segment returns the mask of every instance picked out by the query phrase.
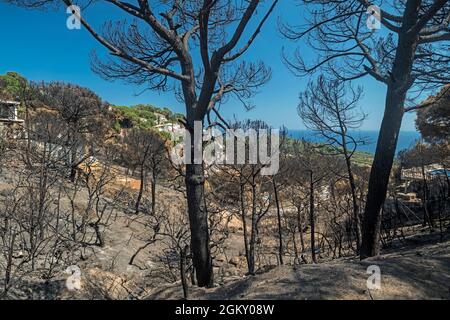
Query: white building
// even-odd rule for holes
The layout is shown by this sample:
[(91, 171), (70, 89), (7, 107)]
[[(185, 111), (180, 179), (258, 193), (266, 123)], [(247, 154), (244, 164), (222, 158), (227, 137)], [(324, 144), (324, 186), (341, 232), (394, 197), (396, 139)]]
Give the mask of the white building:
[(176, 123), (164, 123), (166, 124), (161, 124), (154, 126), (155, 129), (161, 132), (177, 133), (184, 129), (180, 124)]
[[(422, 172), (422, 168), (420, 167), (414, 167), (412, 168), (406, 169), (402, 169), (401, 173), (401, 177), (402, 181), (422, 180), (424, 178)], [(433, 173), (440, 170), (444, 171), (444, 170), (440, 164), (432, 164), (424, 166), (424, 169), (426, 177), (433, 175)]]
[(19, 102), (3, 100), (0, 100), (0, 122), (13, 123), (17, 122), (20, 123), (24, 121), (20, 119), (18, 117), (18, 107), (20, 104)]
[(157, 120), (157, 124), (159, 125), (163, 124), (167, 122), (167, 117), (165, 115), (158, 113), (154, 113), (155, 117), (156, 115)]

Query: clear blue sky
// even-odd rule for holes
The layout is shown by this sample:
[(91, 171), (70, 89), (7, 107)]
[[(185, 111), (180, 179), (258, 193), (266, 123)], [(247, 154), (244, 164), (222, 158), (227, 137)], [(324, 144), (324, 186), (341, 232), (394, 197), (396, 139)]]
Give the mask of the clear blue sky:
[[(184, 108), (175, 98), (173, 92), (147, 92), (137, 96), (143, 89), (120, 82), (107, 82), (91, 71), (89, 54), (94, 50), (103, 54), (103, 48), (95, 41), (91, 37), (85, 29), (77, 30), (69, 30), (66, 26), (66, 20), (68, 16), (65, 12), (28, 10), (0, 2), (0, 40), (2, 44), (0, 51), (0, 74), (10, 71), (17, 71), (29, 79), (49, 81), (56, 80), (76, 83), (90, 88), (111, 104), (128, 105), (147, 103), (162, 107), (167, 107), (178, 112), (183, 112)], [(262, 33), (245, 56), (249, 60), (263, 60), (272, 68), (273, 76), (270, 82), (264, 86), (252, 101), (256, 108), (248, 112), (235, 101), (231, 101), (222, 107), (225, 117), (229, 119), (235, 115), (240, 119), (248, 118), (261, 119), (274, 126), (284, 125), (290, 129), (302, 129), (303, 125), (297, 114), (298, 95), (309, 79), (294, 77), (281, 61), (281, 49), (283, 45), (288, 51), (294, 49), (296, 45), (282, 38), (277, 31), (277, 18), (294, 23), (301, 23), (300, 9), (288, 1), (282, 0), (274, 14), (265, 26)], [(362, 128), (366, 130), (378, 130), (383, 113), (385, 92), (385, 87), (369, 77), (359, 82), (364, 86), (365, 94), (360, 106), (369, 116)], [(114, 19), (123, 17), (120, 11), (108, 5), (100, 7), (95, 6), (82, 13), (95, 27), (107, 17)], [(402, 130), (414, 130), (414, 114), (407, 114), (404, 119)], [(308, 48), (301, 48), (305, 55), (312, 55)]]

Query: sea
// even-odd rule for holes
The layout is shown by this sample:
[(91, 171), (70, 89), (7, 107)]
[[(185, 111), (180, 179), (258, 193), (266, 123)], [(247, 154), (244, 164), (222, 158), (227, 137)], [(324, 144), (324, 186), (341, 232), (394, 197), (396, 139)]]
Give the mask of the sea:
[[(360, 140), (364, 140), (364, 144), (359, 145), (357, 149), (359, 151), (374, 154), (376, 149), (376, 145), (378, 137), (379, 131), (357, 130), (359, 131), (354, 131), (348, 133), (356, 139)], [(399, 135), (396, 152), (396, 154), (400, 151), (409, 148), (415, 144), (420, 138), (420, 133), (416, 131), (401, 131)], [(306, 130), (288, 130), (288, 134), (291, 138), (298, 139), (304, 139), (308, 141), (317, 143), (324, 142), (324, 138), (312, 131)]]

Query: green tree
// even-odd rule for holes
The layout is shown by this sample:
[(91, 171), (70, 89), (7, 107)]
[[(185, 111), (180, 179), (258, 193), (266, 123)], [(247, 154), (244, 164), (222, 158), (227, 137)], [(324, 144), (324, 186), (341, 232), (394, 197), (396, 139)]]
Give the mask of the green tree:
[(425, 141), (432, 143), (440, 143), (450, 141), (450, 84), (443, 87), (441, 91), (435, 96), (430, 97), (422, 104), (426, 107), (419, 108), (417, 112), (416, 127), (420, 132)]
[(14, 72), (8, 72), (4, 75), (0, 75), (0, 98), (11, 99), (18, 99), (21, 95), (23, 88), (26, 87), (28, 82), (27, 79), (18, 73)]

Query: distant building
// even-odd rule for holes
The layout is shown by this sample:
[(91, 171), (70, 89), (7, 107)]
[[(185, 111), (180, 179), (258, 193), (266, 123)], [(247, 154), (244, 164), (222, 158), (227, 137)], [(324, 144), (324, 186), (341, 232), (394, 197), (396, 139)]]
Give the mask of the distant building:
[[(4, 136), (5, 135), (11, 138), (16, 138), (20, 135), (22, 130), (21, 126), (24, 120), (18, 118), (18, 107), (20, 103), (13, 101), (0, 100), (0, 135)], [(10, 128), (14, 130), (5, 130), (6, 128)], [(19, 131), (16, 130), (19, 129)]]
[(3, 100), (0, 100), (0, 122), (7, 123), (21, 123), (25, 121), (20, 119), (18, 117), (18, 107), (20, 104), (19, 102)]
[(161, 132), (178, 133), (182, 131), (183, 129), (181, 125), (177, 123), (164, 123), (166, 124), (161, 124), (154, 126), (155, 129)]
[[(402, 169), (401, 174), (401, 180), (404, 181), (421, 180), (424, 178), (422, 172), (422, 168), (420, 167), (412, 167), (414, 168)], [(443, 174), (445, 171), (440, 164), (432, 164), (424, 166), (424, 171), (427, 179), (428, 178), (434, 176), (439, 175), (439, 173)]]
[(155, 117), (156, 115), (157, 120), (157, 124), (159, 125), (163, 124), (167, 122), (167, 117), (165, 115), (158, 113), (154, 113)]

